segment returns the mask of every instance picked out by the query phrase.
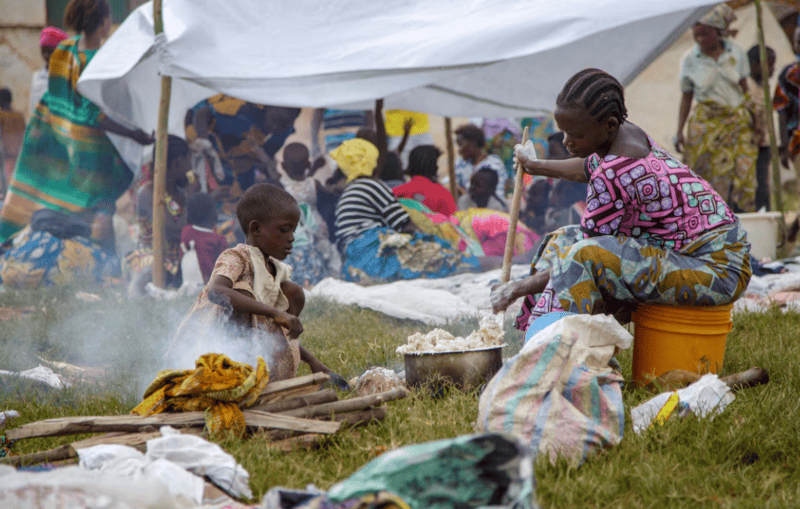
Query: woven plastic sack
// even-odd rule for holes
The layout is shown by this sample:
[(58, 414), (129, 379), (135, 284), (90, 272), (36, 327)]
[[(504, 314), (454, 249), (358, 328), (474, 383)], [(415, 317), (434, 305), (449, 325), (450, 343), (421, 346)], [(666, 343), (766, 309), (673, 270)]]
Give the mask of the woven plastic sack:
[(611, 366), (616, 350), (630, 348), (633, 337), (610, 316), (574, 315), (562, 318), (541, 330), (528, 340), (518, 355), (508, 361), (488, 384), (480, 399), (477, 426), (479, 431), (509, 433), (522, 438), (534, 453), (545, 453), (553, 464), (560, 455), (576, 466), (582, 463), (588, 455), (600, 449), (616, 445), (622, 440), (624, 427), (624, 410), (621, 391), (622, 377), (619, 371)]
[[(533, 509), (538, 508), (534, 497), (535, 482), (531, 455), (525, 444), (512, 437), (499, 434), (463, 435), (457, 438), (408, 446), (383, 454), (363, 467), (344, 482), (334, 485), (327, 494), (327, 499), (335, 503), (388, 491), (399, 497), (412, 509), (463, 509), (476, 508)], [(312, 503), (303, 507), (315, 507)]]

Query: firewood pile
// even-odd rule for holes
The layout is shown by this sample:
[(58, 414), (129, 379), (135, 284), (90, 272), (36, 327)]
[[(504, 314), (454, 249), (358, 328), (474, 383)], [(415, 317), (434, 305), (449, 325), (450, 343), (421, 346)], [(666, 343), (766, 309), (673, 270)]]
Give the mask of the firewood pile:
[[(313, 444), (325, 436), (338, 432), (341, 428), (363, 425), (373, 421), (382, 421), (387, 415), (386, 402), (404, 398), (408, 392), (400, 388), (366, 396), (340, 400), (334, 390), (321, 388), (329, 379), (329, 375), (318, 373), (269, 383), (253, 406), (242, 409), (249, 432), (264, 431), (271, 445), (288, 451), (299, 444)], [(93, 433), (103, 434), (74, 442), (47, 451), (3, 458), (0, 462), (17, 466), (76, 459), (78, 450), (100, 444), (119, 444), (142, 448), (148, 440), (162, 436), (158, 428), (168, 425), (187, 433), (202, 435), (205, 423), (204, 412), (157, 413), (146, 417), (134, 415), (96, 416), (78, 416), (55, 418), (29, 423), (5, 432), (6, 439), (12, 441), (38, 437), (46, 437)]]

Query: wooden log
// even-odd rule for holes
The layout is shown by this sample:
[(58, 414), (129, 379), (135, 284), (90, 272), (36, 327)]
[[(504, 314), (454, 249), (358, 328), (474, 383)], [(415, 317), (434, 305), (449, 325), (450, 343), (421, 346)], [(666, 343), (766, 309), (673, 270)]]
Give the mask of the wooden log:
[(110, 433), (106, 433), (74, 442), (70, 445), (76, 450), (82, 449), (99, 445), (106, 445), (110, 444), (121, 445), (126, 445), (132, 447), (138, 447), (144, 444), (149, 440), (162, 437), (160, 431), (147, 431), (149, 432), (130, 433), (118, 432)]
[(455, 154), (453, 140), (452, 125), (452, 121), (450, 117), (444, 117), (444, 121), (446, 142), (447, 162), (447, 166), (449, 182), (449, 189), (452, 196), (455, 201), (458, 201), (459, 193), (457, 186), (455, 170)]
[(297, 417), (311, 418), (327, 416), (334, 414), (345, 413), (363, 410), (378, 406), (386, 402), (404, 398), (408, 393), (406, 390), (397, 388), (386, 392), (354, 399), (344, 400), (288, 411), (281, 414)]
[(48, 462), (60, 461), (77, 457), (77, 453), (69, 443), (56, 448), (45, 451), (17, 456), (10, 456), (0, 459), (0, 463), (10, 465), (16, 467), (32, 465)]
[[(103, 444), (108, 444), (127, 445), (133, 447), (140, 447), (146, 444), (149, 440), (162, 437), (161, 431), (146, 431), (148, 432), (130, 433), (118, 432), (110, 433), (106, 433), (71, 443), (73, 448), (77, 450)], [(200, 436), (204, 434), (202, 429), (194, 428), (182, 428), (179, 433)]]
[(279, 399), (283, 399), (300, 395), (296, 392), (311, 387), (315, 388), (302, 394), (316, 391), (316, 387), (326, 382), (331, 378), (325, 373), (314, 373), (314, 374), (268, 383), (256, 402), (253, 406), (261, 405)]
[(338, 422), (352, 426), (364, 425), (374, 421), (381, 421), (385, 419), (387, 414), (387, 406), (380, 406), (373, 408), (353, 412), (336, 414), (332, 416), (332, 420)]
[(340, 424), (338, 423), (295, 417), (284, 414), (274, 414), (252, 410), (245, 410), (244, 415), (247, 426), (255, 427), (296, 431), (308, 433), (334, 433), (339, 430)]
[(252, 407), (248, 407), (248, 410), (255, 410), (273, 413), (279, 413), (299, 408), (331, 402), (337, 400), (336, 392), (332, 389), (327, 389), (322, 391), (318, 391), (310, 394), (298, 396), (292, 398), (284, 399)]
[(107, 416), (78, 416), (48, 419), (24, 425), (6, 432), (6, 436), (11, 440), (26, 438), (102, 432), (140, 432), (153, 431), (162, 425), (185, 426), (204, 426), (205, 421), (203, 412), (185, 412), (181, 413), (167, 413), (144, 417), (133, 415)]
[(770, 379), (767, 370), (762, 368), (754, 367), (746, 371), (733, 374), (720, 379), (733, 391), (768, 383)]
[[(100, 432), (123, 432), (132, 433), (152, 431), (163, 425), (205, 427), (205, 420), (203, 412), (179, 412), (161, 414), (145, 417), (132, 415), (75, 417), (58, 418), (27, 424), (7, 432), (6, 436), (11, 440), (26, 438)], [(272, 414), (264, 412), (244, 410), (245, 420), (248, 426), (263, 428), (284, 429), (307, 432), (333, 433), (338, 430), (338, 426), (331, 426), (330, 424), (283, 414)]]
[(326, 435), (318, 434), (305, 434), (288, 438), (281, 440), (267, 442), (267, 447), (279, 449), (284, 452), (291, 452), (301, 447), (317, 447)]
[[(647, 387), (651, 390), (672, 390), (682, 388), (698, 381), (703, 376), (697, 373), (679, 369), (673, 369), (659, 376), (655, 381), (657, 384), (648, 384)], [(768, 371), (762, 368), (754, 367), (746, 371), (737, 373), (719, 378), (733, 391), (751, 387), (769, 382), (769, 376)]]
[[(385, 419), (387, 410), (385, 406), (372, 408), (351, 412), (332, 414), (325, 417), (349, 427), (355, 427), (365, 425), (374, 420), (380, 421)], [(307, 433), (288, 430), (276, 430), (266, 433), (270, 443), (279, 442), (308, 435)]]
[[(155, 154), (152, 179), (153, 184), (152, 199), (152, 236), (153, 270), (152, 277), (154, 285), (160, 288), (165, 288), (166, 277), (164, 265), (165, 249), (165, 235), (166, 179), (168, 155), (167, 151), (168, 137), (168, 121), (171, 96), (171, 77), (162, 75), (155, 144)], [(162, 0), (154, 0), (153, 5), (154, 29), (155, 34), (163, 33), (164, 28), (162, 8)]]
[(264, 404), (312, 394), (320, 391), (322, 384), (313, 384), (315, 385), (310, 385), (286, 390), (266, 397), (260, 397), (257, 403), (260, 402)]

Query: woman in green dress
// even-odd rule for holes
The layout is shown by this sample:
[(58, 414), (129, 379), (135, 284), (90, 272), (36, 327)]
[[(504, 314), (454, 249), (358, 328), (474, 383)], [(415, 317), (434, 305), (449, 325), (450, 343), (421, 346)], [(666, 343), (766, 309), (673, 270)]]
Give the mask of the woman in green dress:
[(92, 238), (106, 245), (113, 245), (111, 222), (115, 201), (130, 185), (134, 173), (124, 164), (105, 133), (109, 132), (128, 137), (142, 144), (151, 144), (154, 138), (138, 129), (134, 130), (123, 127), (101, 113), (98, 107), (78, 92), (76, 86), (80, 75), (96, 53), (111, 27), (110, 9), (107, 0), (71, 0), (65, 11), (64, 24), (78, 34), (59, 43), (50, 60), (48, 90), (37, 106), (27, 127), (24, 141), (0, 216), (0, 242), (4, 242), (29, 224), (34, 211), (44, 208), (67, 213), (80, 213), (90, 209), (99, 210)]

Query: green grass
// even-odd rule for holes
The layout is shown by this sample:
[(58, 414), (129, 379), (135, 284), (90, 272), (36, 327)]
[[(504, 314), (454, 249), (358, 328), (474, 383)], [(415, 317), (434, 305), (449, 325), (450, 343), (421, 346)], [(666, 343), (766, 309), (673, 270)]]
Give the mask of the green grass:
[[(768, 369), (773, 380), (767, 385), (741, 391), (728, 409), (713, 420), (690, 417), (635, 436), (627, 416), (624, 440), (616, 447), (593, 456), (577, 469), (564, 462), (552, 465), (541, 457), (536, 465), (538, 499), (544, 508), (596, 507), (793, 507), (800, 498), (800, 463), (796, 459), (800, 446), (800, 316), (773, 310), (765, 314), (737, 315), (728, 342), (724, 374), (759, 366)], [(27, 292), (0, 292), (0, 307), (34, 307), (37, 311), (16, 320), (0, 322), (0, 369), (22, 370), (37, 366), (37, 356), (82, 365), (111, 367), (99, 382), (81, 383), (67, 390), (45, 389), (20, 380), (0, 379), (0, 409), (17, 409), (22, 416), (14, 425), (63, 415), (106, 415), (126, 413), (137, 403), (143, 389), (159, 367), (160, 352), (192, 301), (188, 300), (165, 302), (128, 302), (114, 289), (93, 289), (105, 299), (91, 304), (74, 298), (77, 288)], [(272, 486), (302, 488), (311, 482), (323, 490), (346, 478), (384, 450), (474, 432), (478, 394), (452, 391), (446, 397), (433, 400), (420, 393), (390, 404), (386, 421), (331, 437), (319, 449), (298, 449), (287, 454), (265, 446), (263, 434), (243, 440), (228, 437), (220, 442), (251, 473), (251, 486), (257, 501)], [(415, 322), (390, 318), (368, 310), (312, 299), (303, 314), (303, 344), (343, 377), (352, 378), (374, 364), (402, 370), (402, 358), (394, 352), (410, 333), (432, 328)], [(76, 440), (75, 436), (18, 441), (13, 451), (24, 453), (46, 450)], [(643, 389), (626, 388), (623, 393), (626, 411), (652, 396)], [(477, 327), (476, 317), (448, 324), (445, 329), (461, 336)], [(521, 347), (521, 333), (509, 331), (507, 356)], [(618, 355), (625, 377), (630, 377), (631, 351)]]

